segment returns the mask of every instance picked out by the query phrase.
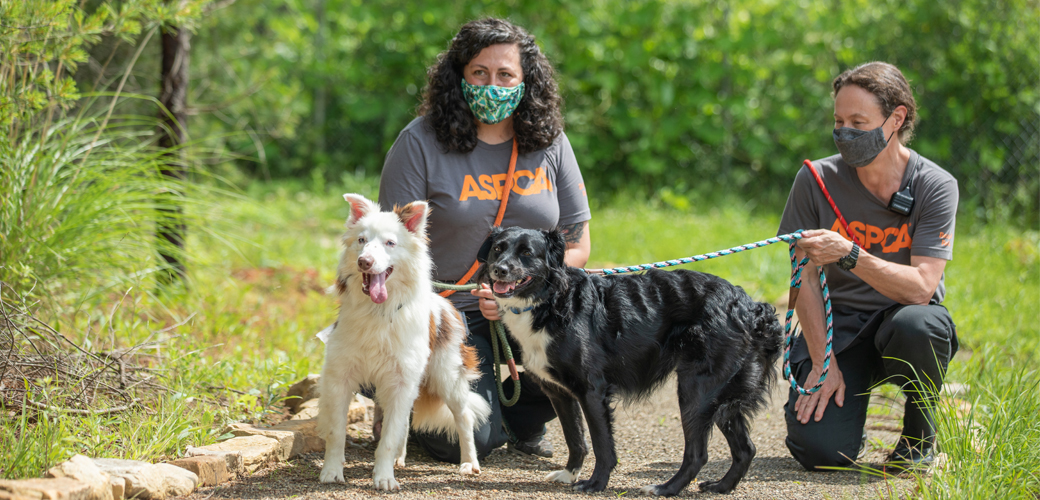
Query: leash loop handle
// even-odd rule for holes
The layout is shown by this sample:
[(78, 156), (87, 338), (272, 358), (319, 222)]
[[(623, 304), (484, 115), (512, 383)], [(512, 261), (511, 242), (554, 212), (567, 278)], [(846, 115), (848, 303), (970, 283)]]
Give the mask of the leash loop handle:
[[(519, 377), (511, 349), (508, 344), (504, 327), (500, 321), (491, 321), (491, 331), (492, 346), (495, 359), (493, 364), (495, 377), (500, 403), (505, 406), (510, 407), (516, 404), (520, 395), (520, 384)], [(500, 364), (499, 345), (500, 341), (502, 346), (513, 384), (513, 396), (507, 400), (504, 395)]]
[(790, 354), (797, 331), (792, 331), (792, 320), (795, 309), (795, 304), (801, 284), (801, 272), (809, 262), (808, 256), (796, 263), (795, 242), (791, 241), (789, 249), (792, 269), (790, 298), (785, 318), (785, 335), (783, 369), (783, 373), (793, 389), (801, 395), (810, 395), (818, 391), (822, 386), (828, 375), (832, 356), (833, 334), (833, 320), (831, 302), (825, 273), (822, 266), (818, 267), (825, 308), (827, 334), (826, 338), (825, 355), (822, 372), (816, 384), (809, 388), (805, 388), (799, 385), (793, 375), (790, 366)]

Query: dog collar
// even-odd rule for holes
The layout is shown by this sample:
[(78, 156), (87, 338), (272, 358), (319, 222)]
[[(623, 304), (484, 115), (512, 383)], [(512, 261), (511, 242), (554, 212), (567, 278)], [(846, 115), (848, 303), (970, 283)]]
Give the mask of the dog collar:
[(513, 307), (508, 308), (508, 310), (514, 314), (519, 314), (533, 310), (535, 306), (531, 305), (523, 309), (521, 309)]

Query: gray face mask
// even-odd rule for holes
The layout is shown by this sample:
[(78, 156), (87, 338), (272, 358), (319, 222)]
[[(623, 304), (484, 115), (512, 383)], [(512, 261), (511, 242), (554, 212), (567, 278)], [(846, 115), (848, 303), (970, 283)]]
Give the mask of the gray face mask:
[(882, 127), (887, 121), (887, 116), (883, 125), (868, 131), (845, 127), (834, 129), (832, 134), (835, 144), (845, 163), (856, 168), (864, 167), (872, 162), (887, 146), (888, 140), (884, 138)]

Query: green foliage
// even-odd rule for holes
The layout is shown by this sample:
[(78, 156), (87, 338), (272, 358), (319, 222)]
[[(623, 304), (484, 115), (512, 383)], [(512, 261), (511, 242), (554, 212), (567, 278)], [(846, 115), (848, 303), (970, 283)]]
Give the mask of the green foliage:
[(191, 28), (208, 0), (193, 0), (175, 3), (162, 0), (105, 0), (92, 2), (92, 8), (83, 8), (84, 3), (73, 0), (0, 0), (0, 84), (0, 139), (16, 140), (20, 127), (31, 127), (36, 121), (49, 121), (57, 110), (67, 110), (75, 105), (80, 96), (73, 74), (89, 57), (89, 49), (107, 35), (132, 44), (143, 31), (168, 23)]
[(965, 379), (971, 383), (972, 392), (969, 396), (970, 410), (966, 411), (952, 399), (940, 404), (937, 419), (941, 450), (949, 456), (950, 467), (937, 473), (934, 478), (918, 477), (920, 497), (926, 499), (984, 498), (999, 490), (1001, 498), (1034, 499), (1040, 494), (1040, 450), (1035, 446), (1040, 440), (1040, 422), (1035, 418), (1040, 412), (1040, 372), (1036, 370), (1035, 360), (1021, 356), (1010, 357), (996, 344), (987, 344), (975, 354), (964, 369)]
[(668, 187), (674, 196), (695, 200), (718, 191), (764, 194), (774, 200), (785, 194), (802, 159), (833, 155), (830, 82), (840, 71), (869, 60), (886, 60), (902, 68), (914, 87), (922, 117), (913, 147), (954, 173), (973, 215), (1034, 224), (1038, 221), (1040, 104), (1036, 76), (1040, 66), (1040, 6), (1028, 0), (1002, 0), (803, 2), (732, 0), (724, 2), (690, 1), (492, 2), (362, 2), (351, 0), (241, 0), (207, 20), (195, 39), (193, 60), (201, 99), (229, 104), (217, 115), (196, 120), (206, 134), (247, 131), (220, 141), (219, 146), (260, 160), (246, 169), (268, 176), (338, 178), (342, 172), (376, 174), (392, 141), (413, 116), (425, 81), (425, 71), (462, 23), (486, 15), (507, 17), (531, 30), (556, 66), (566, 104), (567, 129), (593, 197), (632, 190), (654, 193)]
[(170, 216), (174, 198), (159, 196), (159, 192), (185, 193), (185, 186), (161, 176), (162, 152), (150, 145), (157, 121), (153, 117), (118, 116), (106, 126), (98, 116), (70, 117), (56, 121), (48, 126), (24, 130), (21, 141), (13, 143), (0, 142), (0, 162), (10, 166), (0, 171), (0, 235), (0, 265), (4, 280), (19, 294), (33, 289), (42, 294), (73, 291), (93, 293), (159, 269), (156, 251), (177, 252), (176, 248), (161, 243), (154, 235), (157, 221)]

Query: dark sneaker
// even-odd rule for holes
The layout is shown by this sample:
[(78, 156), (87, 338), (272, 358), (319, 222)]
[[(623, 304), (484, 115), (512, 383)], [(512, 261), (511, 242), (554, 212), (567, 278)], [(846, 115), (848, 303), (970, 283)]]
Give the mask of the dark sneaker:
[(896, 447), (886, 460), (886, 467), (898, 468), (909, 470), (920, 470), (929, 468), (935, 459), (934, 446), (930, 443), (915, 447), (910, 445), (907, 439), (901, 438)]
[(507, 447), (508, 451), (525, 455), (530, 455), (548, 458), (553, 458), (553, 447), (550, 441), (543, 434), (526, 441), (509, 441)]

